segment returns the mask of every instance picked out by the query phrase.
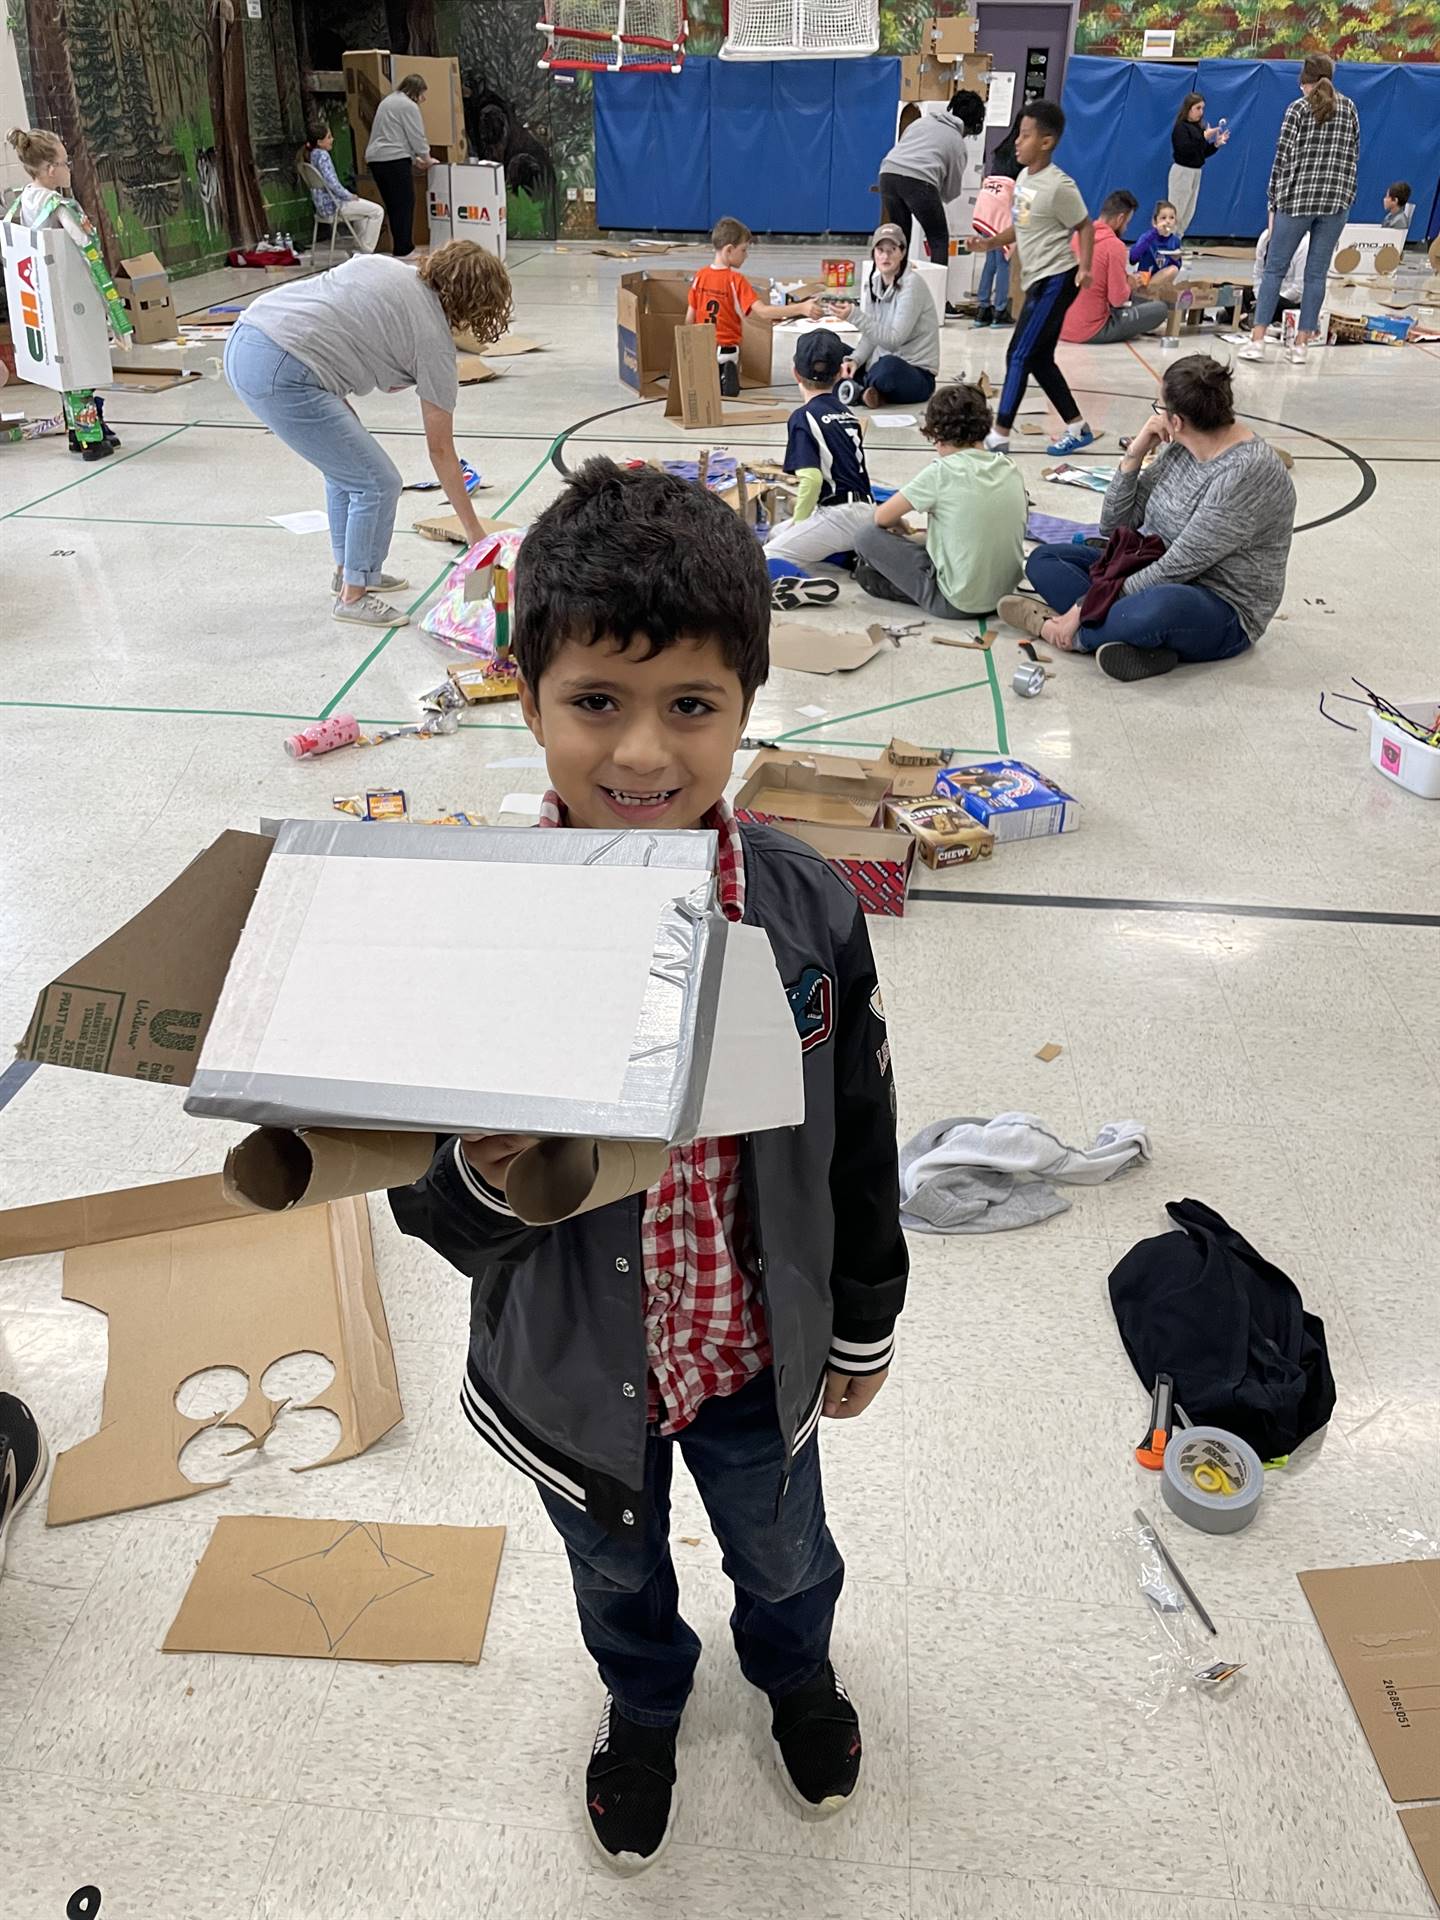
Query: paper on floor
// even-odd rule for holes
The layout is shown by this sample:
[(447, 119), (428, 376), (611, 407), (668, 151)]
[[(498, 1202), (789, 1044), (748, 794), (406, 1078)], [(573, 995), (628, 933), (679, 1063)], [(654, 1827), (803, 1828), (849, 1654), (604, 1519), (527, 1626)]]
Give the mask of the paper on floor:
[(304, 535), (327, 531), (329, 526), (328, 515), (319, 509), (293, 513), (267, 516), (271, 521), (294, 535)]

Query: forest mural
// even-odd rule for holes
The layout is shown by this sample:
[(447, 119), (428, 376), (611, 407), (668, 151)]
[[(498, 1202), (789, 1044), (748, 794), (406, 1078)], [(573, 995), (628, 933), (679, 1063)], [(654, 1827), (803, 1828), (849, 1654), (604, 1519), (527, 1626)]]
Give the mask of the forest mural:
[[(593, 211), (583, 194), (594, 182), (592, 80), (588, 74), (547, 73), (538, 69), (537, 0), (6, 0), (34, 120), (62, 132), (72, 157), (77, 194), (96, 220), (109, 261), (152, 249), (177, 273), (218, 263), (230, 248), (277, 228), (309, 236), (310, 202), (297, 184), (293, 160), (309, 118), (326, 117), (337, 131), (336, 164), (354, 177), (343, 95), (307, 89), (307, 74), (337, 71), (345, 48), (388, 46), (398, 53), (459, 55), (469, 141), (476, 155), (505, 165), (515, 239), (593, 231)], [(1178, 26), (1185, 57), (1289, 57), (1320, 47), (1345, 60), (1435, 60), (1440, 54), (1440, 0), (1316, 0), (1275, 5), (1268, 0), (1163, 0), (1083, 0), (1076, 47), (1087, 53), (1136, 55), (1145, 26)], [(882, 52), (914, 51), (934, 0), (881, 0)], [(723, 34), (723, 0), (692, 0), (689, 51), (716, 53)]]

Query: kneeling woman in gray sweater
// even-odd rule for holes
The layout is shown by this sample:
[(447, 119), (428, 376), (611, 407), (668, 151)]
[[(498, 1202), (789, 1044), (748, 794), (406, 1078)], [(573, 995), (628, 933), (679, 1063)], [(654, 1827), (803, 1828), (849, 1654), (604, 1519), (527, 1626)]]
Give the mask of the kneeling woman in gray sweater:
[[(848, 405), (861, 401), (868, 407), (926, 402), (934, 392), (940, 361), (939, 316), (934, 302), (920, 275), (909, 270), (907, 241), (899, 225), (884, 223), (876, 230), (871, 242), (871, 265), (862, 287), (858, 318), (860, 338), (842, 370), (842, 378), (855, 381), (854, 394), (840, 393)], [(855, 311), (853, 304), (835, 308), (837, 318), (850, 319)]]
[[(1045, 604), (1020, 595), (1000, 602), (1000, 616), (1056, 648), (1094, 653), (1107, 675), (1126, 682), (1168, 672), (1181, 663), (1222, 660), (1243, 652), (1264, 632), (1282, 599), (1297, 502), (1290, 474), (1274, 450), (1236, 421), (1229, 368), (1199, 353), (1171, 364), (1147, 422), (1128, 446), (1103, 502), (1100, 532), (1130, 528), (1163, 541), (1165, 552), (1124, 579), (1119, 596), (1097, 624), (1083, 624), (1081, 606), (1102, 555), (1091, 546), (1038, 546), (1027, 559), (1026, 573)], [(1162, 450), (1142, 472), (1146, 458), (1157, 446)]]

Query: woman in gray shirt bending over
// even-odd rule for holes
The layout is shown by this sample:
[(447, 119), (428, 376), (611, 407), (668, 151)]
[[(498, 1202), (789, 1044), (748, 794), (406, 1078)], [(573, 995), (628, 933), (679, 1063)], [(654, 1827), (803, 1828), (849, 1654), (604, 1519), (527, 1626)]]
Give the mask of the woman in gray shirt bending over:
[[(1165, 553), (1124, 578), (1119, 596), (1097, 625), (1081, 624), (1081, 607), (1102, 554), (1091, 546), (1042, 545), (1029, 554), (1025, 572), (1045, 604), (1021, 595), (1000, 601), (999, 614), (1024, 631), (1059, 649), (1093, 653), (1108, 676), (1126, 682), (1169, 672), (1181, 663), (1223, 660), (1245, 651), (1264, 631), (1282, 599), (1294, 521), (1295, 495), (1289, 473), (1273, 449), (1236, 422), (1229, 368), (1203, 354), (1179, 359), (1168, 368), (1150, 417), (1126, 450), (1104, 500), (1099, 530), (1107, 534), (1128, 527), (1163, 541)], [(1159, 454), (1142, 473), (1145, 458), (1158, 446)]]

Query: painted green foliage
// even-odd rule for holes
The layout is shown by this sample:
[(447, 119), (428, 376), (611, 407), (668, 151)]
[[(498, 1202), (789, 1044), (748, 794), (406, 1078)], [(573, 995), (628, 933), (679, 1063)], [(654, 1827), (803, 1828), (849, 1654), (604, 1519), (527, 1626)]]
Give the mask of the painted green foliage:
[(1148, 0), (1139, 6), (1114, 0), (1083, 0), (1076, 40), (1077, 52), (1138, 57), (1146, 28), (1176, 29), (1176, 53), (1185, 58), (1294, 58), (1320, 50), (1339, 60), (1392, 62), (1440, 60), (1440, 4), (1435, 0), (1312, 0), (1308, 3), (1232, 5), (1231, 0), (1193, 0), (1181, 9), (1171, 0)]

